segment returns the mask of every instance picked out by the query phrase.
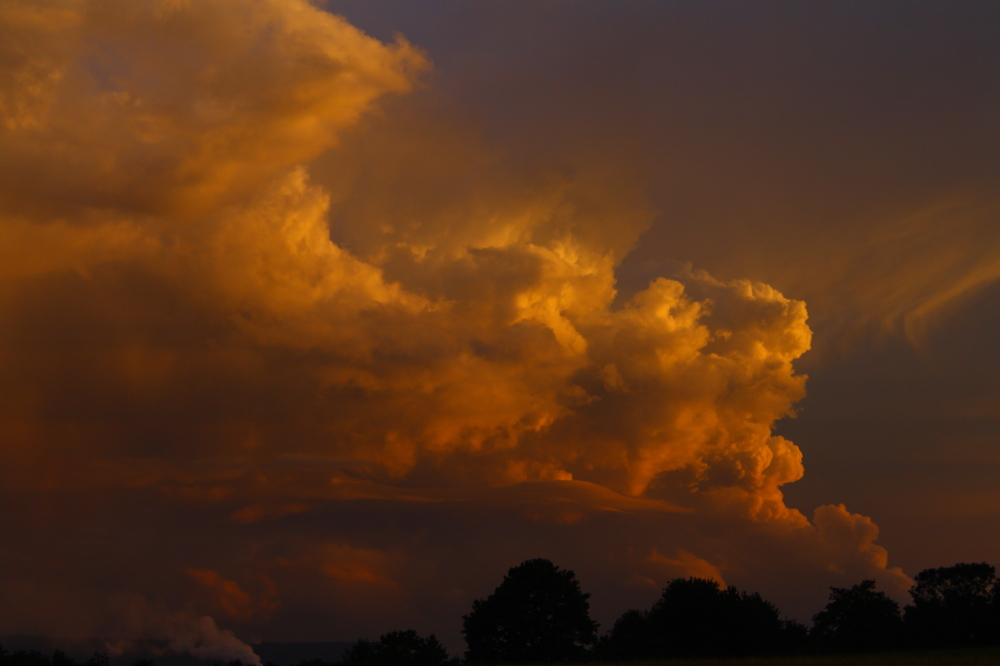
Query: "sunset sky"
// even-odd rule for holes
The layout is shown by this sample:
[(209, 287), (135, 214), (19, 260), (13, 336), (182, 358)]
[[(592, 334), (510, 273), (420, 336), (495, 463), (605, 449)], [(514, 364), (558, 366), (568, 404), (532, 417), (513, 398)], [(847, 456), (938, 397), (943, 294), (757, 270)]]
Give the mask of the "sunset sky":
[(1000, 8), (997, 2), (791, 2), (487, 0), (3, 0), (0, 14), (0, 633), (106, 638), (113, 653), (150, 638), (208, 657), (253, 659), (246, 642), (356, 640), (399, 628), (437, 634), (454, 655), (462, 652), (461, 617), (519, 561), (541, 556), (575, 572), (604, 631), (626, 609), (648, 607), (671, 577), (699, 575), (760, 592), (789, 616), (808, 623), (829, 590), (870, 578), (901, 603), (917, 571), (958, 562), (1000, 562)]

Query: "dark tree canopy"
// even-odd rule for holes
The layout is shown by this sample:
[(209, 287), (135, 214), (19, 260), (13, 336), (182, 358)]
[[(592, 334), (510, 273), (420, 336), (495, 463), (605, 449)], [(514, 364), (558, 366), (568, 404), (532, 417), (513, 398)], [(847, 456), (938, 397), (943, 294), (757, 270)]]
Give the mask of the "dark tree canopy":
[(383, 635), (375, 642), (361, 639), (345, 652), (340, 662), (349, 666), (438, 666), (448, 660), (447, 651), (433, 634), (426, 638), (420, 637), (415, 630), (395, 631)]
[(637, 610), (629, 610), (617, 619), (610, 632), (601, 638), (597, 645), (597, 653), (600, 660), (617, 661), (627, 661), (649, 659), (655, 658), (655, 650), (653, 646), (653, 635), (645, 612)]
[(951, 566), (924, 570), (917, 574), (910, 592), (915, 604), (938, 603), (948, 605), (988, 602), (992, 594), (993, 587), (996, 581), (995, 568), (987, 563), (968, 564), (964, 563)]
[(616, 622), (611, 632), (602, 640), (599, 650), (603, 659), (655, 659), (702, 656), (716, 657), (766, 654), (776, 651), (786, 626), (781, 620), (778, 609), (759, 595), (740, 592), (734, 587), (723, 588), (714, 580), (698, 578), (670, 580), (659, 599), (648, 612), (629, 611)]
[(589, 594), (583, 593), (573, 571), (560, 569), (547, 559), (532, 559), (510, 569), (500, 585), (489, 597), (475, 601), (471, 612), (464, 617), (463, 630), (468, 647), (465, 660), (474, 663), (519, 663), (571, 661), (583, 657), (587, 647), (595, 641), (597, 625), (589, 616)]
[[(510, 569), (492, 595), (475, 601), (463, 624), (467, 663), (510, 664), (598, 661), (609, 662), (702, 659), (922, 648), (961, 648), (1000, 645), (1000, 584), (994, 567), (985, 563), (956, 565), (920, 571), (910, 592), (913, 601), (901, 615), (899, 605), (867, 579), (849, 588), (831, 587), (827, 605), (813, 617), (812, 629), (792, 620), (782, 620), (777, 607), (760, 596), (708, 579), (691, 577), (670, 580), (649, 610), (630, 610), (621, 615), (607, 634), (596, 640), (597, 624), (589, 618), (589, 594), (583, 593), (573, 571), (561, 569), (547, 559), (532, 559)], [(449, 654), (433, 634), (425, 639), (412, 630), (386, 632), (375, 641), (360, 639), (334, 664), (315, 658), (301, 661), (295, 666), (444, 666)], [(0, 666), (111, 666), (108, 654), (99, 651), (77, 661), (58, 648), (49, 657), (35, 650), (9, 651), (0, 643)], [(141, 657), (130, 666), (158, 666), (160, 662)], [(239, 660), (211, 666), (244, 666)], [(987, 649), (981, 651), (991, 659), (994, 653)]]
[(28, 651), (20, 650), (12, 653), (8, 653), (0, 645), (0, 661), (6, 666), (49, 666), (50, 660), (37, 651)]
[(779, 610), (756, 593), (750, 594), (738, 591), (733, 585), (723, 589), (715, 580), (689, 578), (672, 580), (664, 590), (660, 600), (650, 609), (648, 617), (652, 626), (656, 629), (665, 651), (660, 653), (675, 656), (714, 655), (722, 656), (765, 653), (769, 644), (781, 630)]
[(894, 646), (898, 643), (902, 620), (898, 604), (884, 593), (875, 589), (875, 580), (868, 579), (850, 588), (831, 588), (829, 600), (824, 610), (814, 616), (813, 634), (819, 643), (836, 650), (853, 651), (862, 651), (886, 649)]
[(914, 603), (906, 608), (905, 619), (913, 643), (934, 647), (981, 645), (1000, 642), (1000, 584), (996, 579), (994, 567), (985, 563), (963, 564), (921, 571), (914, 579), (915, 583), (909, 592)]

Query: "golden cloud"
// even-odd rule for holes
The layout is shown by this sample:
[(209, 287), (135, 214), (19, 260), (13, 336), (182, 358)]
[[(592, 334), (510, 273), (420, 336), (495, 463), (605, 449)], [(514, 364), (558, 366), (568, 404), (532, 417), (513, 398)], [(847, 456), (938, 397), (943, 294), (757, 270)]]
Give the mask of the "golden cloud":
[[(281, 543), (248, 566), (259, 576), (272, 573), (284, 601), (321, 576), (338, 591), (375, 586), (385, 598), (410, 598), (430, 554), (408, 564), (377, 535), (398, 533), (373, 518), (334, 546), (311, 527), (336, 507), (421, 506), (431, 516), (468, 508), (568, 530), (630, 524), (614, 565), (650, 581), (673, 575), (745, 575), (772, 554), (738, 549), (758, 536), (809, 571), (887, 572), (872, 521), (837, 507), (822, 507), (811, 522), (784, 504), (780, 487), (803, 476), (800, 449), (772, 431), (804, 395), (805, 379), (792, 365), (812, 344), (805, 304), (756, 281), (719, 281), (700, 271), (656, 280), (624, 302), (617, 300), (615, 268), (649, 219), (644, 205), (621, 201), (608, 184), (592, 192), (564, 175), (522, 187), (494, 163), (474, 167), (494, 179), (463, 190), (464, 202), (417, 202), (387, 220), (387, 205), (364, 188), (330, 178), (351, 171), (335, 150), (342, 134), (373, 110), (380, 96), (412, 90), (428, 60), (403, 39), (384, 45), (304, 0), (31, 3), (17, 0), (0, 9), (6, 42), (0, 54), (0, 165), (13, 176), (0, 185), (0, 312), (7, 324), (0, 336), (2, 479), (17, 492), (136, 492), (181, 513), (196, 508), (257, 543)], [(213, 596), (207, 605), (241, 623), (262, 623), (278, 611), (274, 589), (258, 600), (211, 565), (185, 571)], [(460, 174), (479, 144), (438, 127), (453, 143), (430, 157), (434, 176)], [(414, 550), (447, 557), (402, 528)], [(728, 536), (728, 547), (701, 528), (711, 523)]]
[(274, 598), (276, 590), (272, 581), (264, 575), (260, 580), (263, 590), (259, 595), (253, 595), (243, 590), (237, 582), (225, 579), (211, 569), (199, 569), (187, 567), (184, 572), (213, 595), (213, 602), (227, 616), (238, 621), (249, 622), (256, 618), (266, 620), (280, 607), (280, 601)]

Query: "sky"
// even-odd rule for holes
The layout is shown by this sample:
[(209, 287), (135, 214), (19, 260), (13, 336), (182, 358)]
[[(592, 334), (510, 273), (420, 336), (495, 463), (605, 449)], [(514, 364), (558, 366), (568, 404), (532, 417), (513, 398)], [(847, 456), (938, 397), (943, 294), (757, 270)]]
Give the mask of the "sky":
[(913, 575), (925, 568), (1000, 559), (1000, 213), (1000, 11), (993, 2), (745, 2), (289, 0), (9, 0), (0, 5), (0, 525), (0, 633), (105, 638), (112, 654), (149, 639), (205, 657), (254, 659), (251, 642), (346, 640), (407, 628), (438, 635), (455, 655), (462, 651), (461, 617), (517, 563), (538, 556), (575, 571), (604, 631), (627, 609), (648, 607), (671, 578), (697, 575), (758, 592), (802, 622), (821, 609), (831, 585), (847, 587), (868, 578), (903, 603)]

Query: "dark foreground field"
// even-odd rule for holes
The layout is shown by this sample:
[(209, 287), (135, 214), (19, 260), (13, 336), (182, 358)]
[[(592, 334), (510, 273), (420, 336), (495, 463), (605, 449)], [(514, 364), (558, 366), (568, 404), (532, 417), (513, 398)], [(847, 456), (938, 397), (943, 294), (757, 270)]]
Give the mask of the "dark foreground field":
[[(684, 659), (642, 662), (628, 662), (635, 666), (940, 666), (1000, 666), (1000, 648), (982, 649), (914, 651), (852, 655), (838, 655), (746, 658), (738, 659)], [(611, 666), (611, 662), (602, 666)]]

